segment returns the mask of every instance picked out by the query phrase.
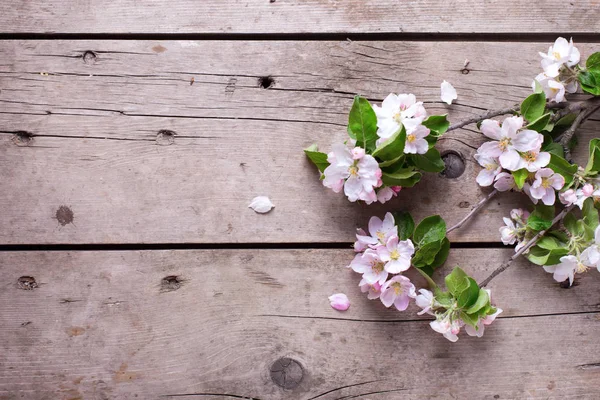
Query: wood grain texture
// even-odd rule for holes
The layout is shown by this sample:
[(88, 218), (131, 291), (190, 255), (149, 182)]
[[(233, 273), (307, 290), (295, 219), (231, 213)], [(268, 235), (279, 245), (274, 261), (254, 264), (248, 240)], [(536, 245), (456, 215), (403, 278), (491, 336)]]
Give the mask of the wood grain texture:
[(457, 0), (453, 1), (433, 0), (406, 1), (386, 0), (183, 0), (169, 1), (149, 0), (139, 3), (123, 0), (104, 1), (100, 0), (77, 1), (45, 0), (16, 0), (0, 4), (0, 25), (2, 32), (71, 33), (326, 33), (446, 33), (585, 32), (594, 33), (600, 30), (599, 2), (595, 0), (580, 0), (568, 2), (553, 0), (533, 2), (510, 0), (499, 2)]
[[(354, 255), (351, 250), (184, 250), (179, 251), (103, 252), (12, 252), (0, 254), (0, 399), (120, 399), (209, 398), (310, 399), (370, 398), (413, 399), (539, 399), (592, 399), (600, 383), (597, 335), (600, 324), (597, 270), (584, 275), (572, 289), (562, 289), (540, 268), (521, 260), (491, 283), (494, 301), (506, 311), (479, 339), (462, 335), (454, 345), (430, 329), (426, 319), (415, 315), (416, 306), (403, 313), (384, 308), (379, 302), (366, 300), (357, 287), (358, 275), (344, 268)], [(511, 249), (453, 249), (447, 267), (459, 264), (479, 280), (510, 255)], [(284, 390), (272, 383), (268, 369), (280, 356), (295, 359), (305, 368), (301, 383), (294, 390)], [(335, 292), (346, 292), (353, 304), (344, 314), (331, 309), (326, 297)], [(20, 276), (33, 276), (39, 287), (21, 291), (16, 284)], [(178, 276), (179, 285), (165, 286), (160, 283), (166, 276)]]
[[(0, 195), (4, 210), (0, 218), (0, 243), (227, 243), (352, 242), (355, 228), (366, 224), (371, 215), (382, 215), (389, 210), (404, 209), (415, 213), (417, 219), (438, 212), (451, 224), (458, 222), (485, 193), (474, 181), (480, 169), (471, 156), (483, 138), (473, 126), (452, 133), (440, 141), (439, 150), (456, 152), (465, 158), (466, 172), (454, 180), (429, 173), (415, 189), (404, 190), (390, 204), (368, 206), (349, 203), (345, 197), (321, 186), (316, 170), (305, 157), (301, 149), (315, 142), (326, 152), (334, 142), (344, 140), (348, 112), (355, 92), (379, 102), (389, 92), (414, 92), (432, 114), (448, 113), (452, 121), (481, 114), (487, 109), (515, 104), (530, 92), (529, 84), (540, 68), (537, 53), (546, 45), (527, 43), (330, 42), (136, 41), (10, 41), (0, 43), (0, 177), (5, 186)], [(497, 228), (510, 209), (530, 203), (524, 195), (503, 194), (468, 225), (452, 233), (452, 241), (498, 242)], [(595, 136), (600, 125), (597, 117), (583, 126), (575, 159), (581, 161), (586, 157), (586, 141)], [(456, 85), (459, 95), (458, 103), (448, 107), (439, 101), (439, 82), (445, 79)], [(258, 195), (268, 195), (277, 207), (268, 215), (257, 215), (246, 206)], [(578, 44), (585, 57), (598, 46)], [(275, 82), (266, 90), (259, 83), (264, 76)], [(465, 59), (470, 60), (468, 71), (463, 70)]]

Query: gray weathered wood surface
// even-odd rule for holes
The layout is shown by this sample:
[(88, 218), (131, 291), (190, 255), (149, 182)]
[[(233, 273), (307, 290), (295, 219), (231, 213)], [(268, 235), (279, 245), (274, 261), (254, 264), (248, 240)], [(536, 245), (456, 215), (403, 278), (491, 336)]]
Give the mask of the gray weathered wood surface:
[[(264, 399), (334, 399), (358, 397), (372, 399), (518, 399), (592, 399), (600, 384), (598, 339), (600, 295), (595, 284), (597, 271), (583, 276), (578, 287), (562, 290), (542, 268), (520, 261), (491, 284), (495, 301), (507, 306), (504, 315), (479, 339), (463, 334), (455, 345), (430, 330), (426, 318), (416, 317), (414, 305), (405, 313), (385, 309), (378, 301), (368, 302), (357, 288), (358, 275), (344, 268), (353, 256), (352, 250), (205, 250), (201, 251), (18, 252), (0, 253), (0, 399), (157, 399), (186, 394), (183, 398), (221, 399), (236, 396)], [(461, 265), (478, 279), (484, 277), (512, 252), (508, 249), (453, 249), (447, 266)], [(273, 383), (268, 370), (273, 362), (284, 355), (298, 360), (305, 369), (301, 383), (293, 389), (285, 391)], [(340, 290), (348, 294), (353, 304), (345, 314), (329, 308), (327, 296)], [(32, 290), (20, 290), (16, 281), (22, 276), (32, 276), (40, 286)], [(183, 283), (170, 292), (160, 285), (163, 278), (176, 275)]]
[[(483, 136), (472, 126), (449, 134), (438, 145), (442, 151), (454, 151), (465, 157), (466, 173), (455, 180), (428, 173), (417, 189), (407, 189), (389, 204), (369, 206), (348, 203), (345, 197), (321, 186), (316, 170), (305, 157), (301, 149), (315, 142), (326, 152), (332, 143), (342, 140), (354, 92), (379, 101), (390, 92), (414, 92), (431, 113), (448, 113), (452, 122), (517, 102), (531, 92), (529, 85), (540, 69), (536, 53), (547, 45), (538, 43), (430, 42), (90, 41), (8, 41), (0, 43), (0, 178), (11, 187), (1, 191), (0, 244), (101, 243), (228, 243), (351, 242), (356, 226), (365, 226), (371, 214), (382, 216), (388, 209), (406, 209), (421, 217), (439, 212), (450, 224), (459, 221), (485, 193), (474, 181), (480, 168), (471, 157)], [(497, 242), (501, 218), (513, 208), (530, 202), (519, 194), (505, 194), (489, 205), (472, 223), (452, 234), (453, 241)], [(587, 140), (596, 136), (600, 123), (595, 119), (584, 124), (575, 158), (584, 160)], [(277, 206), (269, 215), (257, 215), (246, 206), (256, 195), (268, 195)], [(449, 107), (439, 101), (439, 84), (444, 78), (455, 85), (459, 94), (458, 103)], [(274, 84), (266, 90), (258, 82), (263, 77), (272, 77)], [(577, 43), (584, 55), (592, 52), (594, 45)], [(24, 131), (34, 135), (31, 139), (17, 136)], [(171, 137), (160, 132), (166, 130), (176, 133)]]
[(600, 29), (600, 3), (596, 0), (578, 0), (574, 1), (548, 0), (534, 2), (518, 0), (491, 1), (441, 0), (400, 1), (396, 0), (175, 0), (170, 1), (150, 0), (135, 2), (124, 0), (101, 1), (53, 0), (13, 0), (0, 3), (0, 31), (5, 32), (68, 33), (212, 33), (226, 34), (237, 33), (387, 33), (546, 33), (550, 32), (595, 33)]

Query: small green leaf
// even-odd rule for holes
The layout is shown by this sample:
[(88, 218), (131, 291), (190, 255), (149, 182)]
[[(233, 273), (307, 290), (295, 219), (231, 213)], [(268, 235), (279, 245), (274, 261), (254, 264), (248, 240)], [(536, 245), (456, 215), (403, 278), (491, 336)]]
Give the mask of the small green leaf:
[(445, 277), (446, 286), (451, 294), (455, 297), (457, 297), (465, 290), (470, 286), (470, 282), (467, 274), (459, 267), (455, 267), (452, 272)]
[(542, 249), (549, 250), (554, 250), (566, 247), (566, 243), (561, 243), (558, 239), (552, 236), (545, 235), (545, 236), (540, 239), (537, 243), (536, 245)]
[(572, 213), (574, 212), (569, 212), (563, 219), (562, 223), (572, 236), (581, 236), (584, 232), (579, 230), (578, 222), (578, 218)]
[(415, 228), (415, 224), (413, 219), (410, 213), (403, 211), (393, 212), (394, 219), (396, 224), (398, 228), (398, 236), (400, 240), (406, 240), (412, 236)]
[(591, 70), (600, 70), (600, 52), (595, 52), (589, 56), (586, 62), (586, 69)]
[(480, 310), (488, 305), (490, 300), (489, 296), (487, 291), (483, 289), (479, 289), (479, 291), (477, 299), (475, 303), (466, 310), (466, 313), (469, 314), (477, 313)]
[(542, 148), (542, 150), (560, 157), (564, 159), (564, 148), (558, 143), (554, 142), (550, 142)]
[(430, 135), (432, 134), (435, 136), (440, 136), (446, 132), (450, 125), (447, 119), (447, 114), (442, 115), (434, 115), (430, 116), (421, 123), (430, 130)]
[(532, 247), (526, 255), (527, 259), (531, 262), (538, 265), (555, 265), (560, 262), (560, 258), (568, 254), (568, 248), (558, 248), (550, 250), (542, 248), (536, 245)]
[(526, 180), (529, 175), (529, 171), (527, 169), (523, 168), (512, 172), (513, 178), (514, 176), (515, 184), (517, 185), (518, 189), (522, 189), (524, 184)]
[(441, 248), (442, 241), (435, 241), (433, 242), (425, 243), (417, 249), (412, 259), (412, 264), (417, 267), (421, 268), (429, 266), (434, 260)]
[(405, 168), (392, 173), (384, 171), (382, 174), (382, 181), (385, 186), (392, 186), (411, 187), (415, 185), (421, 178), (422, 174), (412, 168)]
[(555, 211), (554, 206), (549, 206), (538, 204), (527, 220), (527, 227), (535, 231), (540, 231), (545, 230), (550, 228), (552, 224), (552, 220), (554, 219)]
[(368, 150), (373, 150), (375, 146), (375, 143), (378, 138), (377, 131), (377, 117), (368, 100), (360, 96), (355, 96), (352, 108), (349, 114), (348, 131), (349, 136), (353, 139), (356, 139), (357, 146), (362, 147)]
[(527, 121), (534, 121), (541, 117), (544, 113), (546, 105), (546, 97), (544, 93), (533, 93), (524, 100), (521, 105), (520, 111)]
[(372, 156), (380, 160), (384, 161), (388, 161), (397, 159), (403, 155), (406, 139), (406, 132), (404, 126), (402, 128), (379, 146), (375, 150), (372, 154)]
[(462, 320), (468, 325), (474, 328), (477, 328), (478, 316), (476, 315), (468, 315), (465, 311), (461, 311), (459, 315)]
[(472, 306), (478, 300), (479, 287), (476, 281), (470, 277), (468, 278), (469, 284), (468, 288), (458, 295), (457, 301), (457, 305), (462, 308), (468, 308)]
[(600, 70), (595, 69), (586, 71), (584, 70), (580, 71), (577, 77), (584, 91), (591, 94), (596, 96), (600, 95)]
[(423, 219), (418, 225), (415, 230), (413, 238), (416, 243), (420, 246), (431, 242), (442, 241), (446, 236), (446, 222), (438, 215), (433, 215)]
[(327, 160), (327, 154), (317, 151), (317, 146), (318, 145), (314, 144), (303, 150), (310, 160), (316, 165), (318, 169), (321, 173), (329, 166), (329, 162)]
[(412, 163), (415, 166), (419, 169), (426, 172), (430, 172), (434, 173), (443, 171), (445, 169), (445, 165), (438, 150), (434, 148), (430, 148), (425, 154), (409, 154), (408, 158)]
[(552, 169), (555, 172), (563, 176), (565, 180), (565, 186), (570, 185), (573, 180), (573, 176), (577, 171), (578, 166), (574, 164), (570, 164), (567, 160), (555, 154), (551, 154), (550, 162), (547, 167)]
[(394, 166), (398, 166), (397, 170), (398, 169), (399, 169), (403, 166), (406, 156), (403, 154), (392, 160), (380, 162), (379, 165), (380, 168), (385, 168)]
[(453, 304), (454, 303), (454, 299), (450, 293), (441, 291), (439, 288), (435, 288), (434, 292), (435, 300), (441, 305), (446, 308), (450, 308)]
[(596, 173), (600, 172), (600, 138), (595, 138), (590, 141), (589, 148), (589, 155), (588, 162), (585, 169), (585, 173)]
[(538, 132), (542, 132), (546, 127), (550, 121), (552, 114), (550, 113), (546, 113), (541, 116), (535, 120), (530, 122), (527, 126), (527, 129), (533, 130)]
[(449, 254), (450, 246), (450, 241), (446, 238), (445, 237), (442, 241), (441, 247), (434, 260), (430, 263), (431, 267), (436, 268), (438, 268), (442, 266), (446, 261)]
[(599, 224), (599, 215), (598, 210), (594, 207), (594, 198), (587, 198), (584, 202), (582, 212), (584, 218), (583, 219), (584, 223), (591, 229), (594, 231)]

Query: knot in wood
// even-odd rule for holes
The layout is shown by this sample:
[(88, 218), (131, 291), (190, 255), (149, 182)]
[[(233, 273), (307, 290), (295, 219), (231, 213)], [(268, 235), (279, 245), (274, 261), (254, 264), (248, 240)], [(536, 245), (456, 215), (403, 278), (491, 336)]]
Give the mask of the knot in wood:
[(87, 64), (93, 64), (95, 63), (97, 58), (96, 54), (92, 51), (87, 51), (83, 53), (82, 58), (84, 63)]
[(464, 172), (466, 168), (464, 158), (459, 154), (453, 151), (449, 151), (442, 155), (442, 159), (445, 165), (445, 169), (440, 173), (443, 177), (452, 179), (460, 177)]
[(283, 357), (276, 360), (272, 365), (270, 369), (270, 377), (275, 384), (285, 389), (293, 389), (300, 385), (304, 375), (304, 371), (300, 363), (292, 358)]
[(38, 285), (34, 277), (30, 276), (22, 276), (18, 278), (17, 282), (17, 286), (19, 289), (26, 290), (32, 290), (38, 287)]

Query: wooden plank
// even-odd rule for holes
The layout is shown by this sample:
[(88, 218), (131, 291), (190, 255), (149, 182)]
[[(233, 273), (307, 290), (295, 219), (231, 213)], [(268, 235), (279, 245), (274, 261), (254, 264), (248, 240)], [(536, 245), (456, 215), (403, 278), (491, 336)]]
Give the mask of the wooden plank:
[[(216, 400), (236, 395), (264, 399), (336, 399), (362, 395), (371, 398), (502, 398), (592, 398), (600, 384), (598, 340), (600, 294), (595, 288), (596, 270), (582, 276), (577, 286), (562, 290), (544, 270), (521, 260), (491, 283), (495, 301), (507, 310), (480, 340), (463, 335), (455, 345), (431, 331), (426, 320), (416, 316), (414, 304), (405, 314), (385, 309), (380, 303), (367, 301), (357, 288), (358, 275), (343, 267), (353, 257), (351, 250), (208, 250), (200, 251), (84, 252), (12, 252), (0, 254), (0, 390), (0, 399), (158, 399), (187, 393)], [(512, 253), (510, 249), (453, 249), (447, 266), (460, 265), (480, 280)], [(279, 357), (292, 357), (305, 369), (300, 384), (292, 390), (283, 390), (271, 381), (269, 369)], [(330, 309), (326, 296), (341, 291), (347, 293), (353, 304), (345, 314)], [(19, 290), (17, 280), (22, 276), (32, 276), (39, 286), (32, 290)], [(181, 284), (161, 284), (166, 276), (177, 276)]]
[[(0, 217), (0, 243), (139, 243), (352, 242), (355, 227), (365, 226), (371, 215), (382, 215), (389, 209), (406, 209), (421, 217), (439, 212), (450, 223), (458, 222), (485, 193), (474, 183), (479, 168), (471, 156), (483, 138), (473, 127), (450, 134), (438, 145), (442, 151), (454, 151), (466, 159), (466, 172), (455, 180), (429, 174), (417, 188), (405, 190), (391, 204), (368, 206), (353, 204), (322, 186), (301, 150), (316, 141), (326, 152), (331, 144), (344, 138), (347, 115), (354, 92), (376, 100), (391, 92), (411, 91), (426, 102), (430, 113), (448, 113), (453, 121), (482, 113), (486, 108), (512, 105), (530, 93), (529, 83), (539, 68), (537, 62), (527, 61), (524, 54), (535, 60), (541, 44), (525, 43), (328, 42), (292, 42), (16, 41), (0, 43), (0, 96), (0, 177), (11, 186), (0, 193), (4, 213)], [(488, 206), (474, 222), (453, 234), (452, 241), (498, 242), (497, 228), (511, 208), (529, 205), (525, 196), (507, 193)], [(444, 78), (452, 82), (460, 92), (458, 104), (448, 107), (439, 101), (439, 85)], [(269, 215), (257, 215), (246, 207), (256, 195), (269, 195), (277, 207)], [(576, 157), (581, 162), (586, 155), (585, 142), (597, 135), (598, 119), (585, 123)], [(273, 87), (263, 90), (257, 81), (268, 75), (275, 81)], [(596, 45), (578, 44), (584, 54), (590, 54)], [(20, 138), (14, 132), (31, 131), (34, 139)], [(462, 72), (465, 59), (470, 59), (468, 74)], [(159, 132), (166, 130), (176, 133), (174, 138)]]
[(600, 30), (600, 14), (597, 0), (580, 0), (565, 3), (559, 0), (528, 2), (517, 0), (490, 2), (428, 0), (398, 3), (394, 0), (355, 0), (333, 1), (311, 0), (176, 0), (168, 2), (145, 0), (142, 6), (126, 0), (102, 1), (16, 0), (0, 4), (0, 25), (3, 32), (50, 33), (239, 33), (429, 33), (568, 32), (575, 33), (584, 32), (594, 33)]

